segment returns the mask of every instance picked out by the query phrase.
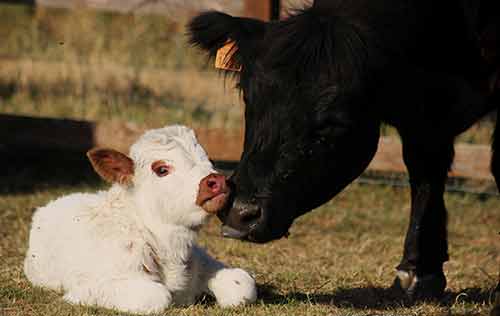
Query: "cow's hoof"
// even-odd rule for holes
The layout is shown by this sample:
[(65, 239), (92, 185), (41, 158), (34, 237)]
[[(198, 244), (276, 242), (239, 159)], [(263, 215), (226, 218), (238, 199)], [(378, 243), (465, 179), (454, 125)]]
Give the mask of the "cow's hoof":
[(439, 299), (443, 296), (446, 285), (446, 280), (444, 273), (440, 272), (435, 274), (430, 274), (421, 276), (417, 276), (414, 271), (409, 271), (397, 270), (396, 277), (392, 287), (407, 294), (411, 301), (430, 301)]

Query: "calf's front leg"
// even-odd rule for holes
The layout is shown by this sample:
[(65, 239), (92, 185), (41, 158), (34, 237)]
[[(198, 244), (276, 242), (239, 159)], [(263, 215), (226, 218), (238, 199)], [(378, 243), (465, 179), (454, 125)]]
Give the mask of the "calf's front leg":
[(247, 304), (255, 302), (257, 296), (257, 292), (255, 280), (244, 270), (237, 268), (230, 268), (226, 267), (220, 262), (212, 258), (198, 247), (194, 253), (199, 261), (202, 278), (201, 279), (207, 292), (211, 293), (216, 299), (218, 304), (224, 307), (229, 306), (234, 306)]
[(77, 284), (74, 288), (70, 288), (64, 296), (64, 300), (74, 304), (96, 305), (127, 312), (145, 314), (160, 312), (172, 304), (172, 297), (170, 293), (163, 284), (148, 279), (143, 277), (137, 276), (136, 278), (124, 279), (119, 279), (97, 280), (83, 284)]

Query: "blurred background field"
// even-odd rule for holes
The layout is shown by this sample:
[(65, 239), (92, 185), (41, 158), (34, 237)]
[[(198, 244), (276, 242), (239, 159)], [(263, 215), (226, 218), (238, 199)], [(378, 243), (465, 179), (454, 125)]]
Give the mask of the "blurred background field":
[(241, 108), (238, 94), (233, 88), (233, 83), (217, 74), (198, 50), (189, 48), (186, 42), (184, 23), (188, 16), (172, 20), (160, 15), (140, 15), (105, 12), (88, 9), (71, 10), (9, 5), (1, 5), (0, 11), (0, 107), (3, 113), (92, 120), (121, 119), (149, 126), (158, 126), (176, 122), (199, 125), (233, 128), (241, 125)]

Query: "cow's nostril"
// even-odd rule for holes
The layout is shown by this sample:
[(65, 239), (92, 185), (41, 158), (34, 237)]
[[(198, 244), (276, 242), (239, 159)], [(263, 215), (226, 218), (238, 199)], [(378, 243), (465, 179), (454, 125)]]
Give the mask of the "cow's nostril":
[(262, 214), (261, 208), (257, 206), (253, 207), (250, 207), (245, 209), (240, 212), (240, 217), (242, 224), (249, 225), (250, 225), (256, 222), (261, 218)]

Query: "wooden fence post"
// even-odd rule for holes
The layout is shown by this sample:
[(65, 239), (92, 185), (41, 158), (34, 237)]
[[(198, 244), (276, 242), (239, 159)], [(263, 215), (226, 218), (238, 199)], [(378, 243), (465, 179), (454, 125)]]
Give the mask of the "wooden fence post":
[(245, 16), (263, 20), (266, 21), (273, 20), (277, 20), (280, 18), (281, 4), (281, 0), (245, 0), (244, 5), (244, 14)]

